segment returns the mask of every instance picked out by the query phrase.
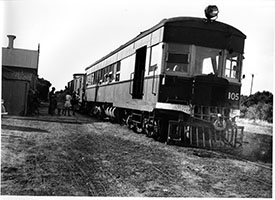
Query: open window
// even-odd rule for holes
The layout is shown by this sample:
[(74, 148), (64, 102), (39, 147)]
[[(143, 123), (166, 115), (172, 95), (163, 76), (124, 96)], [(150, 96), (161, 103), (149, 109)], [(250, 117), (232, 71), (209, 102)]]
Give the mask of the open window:
[(221, 70), (223, 63), (222, 58), (223, 60), (222, 54), (222, 50), (210, 48), (196, 46), (195, 66), (194, 67), (194, 74), (213, 74), (218, 75), (220, 70)]

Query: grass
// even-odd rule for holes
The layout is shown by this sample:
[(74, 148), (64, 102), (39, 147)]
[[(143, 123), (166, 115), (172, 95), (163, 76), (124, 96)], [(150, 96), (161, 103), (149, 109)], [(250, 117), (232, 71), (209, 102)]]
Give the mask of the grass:
[(244, 126), (245, 131), (248, 132), (254, 133), (263, 134), (273, 135), (273, 123), (269, 123), (265, 121), (259, 120), (252, 120), (241, 118), (240, 118), (236, 120), (237, 124), (241, 126)]

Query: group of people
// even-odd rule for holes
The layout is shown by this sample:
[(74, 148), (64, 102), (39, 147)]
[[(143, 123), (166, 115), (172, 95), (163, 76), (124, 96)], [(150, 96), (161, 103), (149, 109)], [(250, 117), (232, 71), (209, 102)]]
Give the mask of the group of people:
[(66, 115), (71, 116), (70, 110), (71, 111), (72, 109), (72, 114), (75, 115), (75, 112), (78, 106), (79, 101), (79, 97), (76, 92), (74, 92), (71, 94), (67, 91), (67, 87), (65, 90), (62, 90), (55, 92), (55, 88), (53, 87), (48, 96), (49, 101), (49, 105), (48, 114), (53, 115), (55, 115), (55, 111), (57, 110), (57, 114), (60, 115)]
[(40, 104), (38, 92), (37, 90), (34, 90), (30, 88), (28, 92), (27, 109), (27, 115), (39, 115), (39, 106)]

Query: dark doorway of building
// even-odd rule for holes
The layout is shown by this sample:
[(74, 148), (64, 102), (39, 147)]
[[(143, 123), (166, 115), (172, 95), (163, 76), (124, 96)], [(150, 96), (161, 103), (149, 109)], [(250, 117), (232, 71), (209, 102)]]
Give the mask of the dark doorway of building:
[(29, 88), (29, 84), (27, 81), (15, 80), (3, 80), (2, 85), (2, 99), (4, 99), (6, 109), (9, 115), (26, 115), (27, 113), (27, 97)]

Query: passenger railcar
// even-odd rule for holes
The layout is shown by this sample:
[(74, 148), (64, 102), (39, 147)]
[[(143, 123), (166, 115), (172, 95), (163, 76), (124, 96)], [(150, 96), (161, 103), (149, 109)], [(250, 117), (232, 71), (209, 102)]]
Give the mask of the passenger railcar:
[(207, 18), (180, 17), (165, 19), (153, 27), (145, 31), (85, 69), (86, 78), (85, 95), (86, 109), (97, 115), (103, 115), (120, 121), (125, 121), (128, 126), (139, 132), (143, 132), (160, 140), (166, 141), (175, 139), (190, 145), (212, 147), (218, 139), (215, 134), (219, 132), (220, 139), (226, 135), (228, 143), (235, 146), (237, 139), (237, 133), (240, 128), (228, 119), (239, 112), (240, 96), (245, 36), (242, 32), (232, 26), (215, 20), (218, 11), (216, 6), (210, 6), (205, 10)]

